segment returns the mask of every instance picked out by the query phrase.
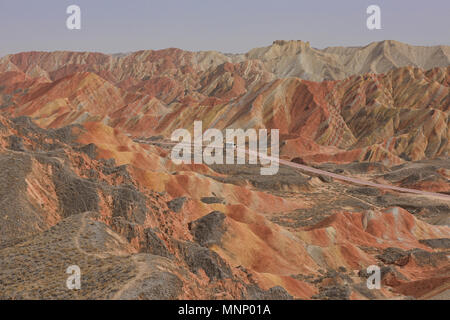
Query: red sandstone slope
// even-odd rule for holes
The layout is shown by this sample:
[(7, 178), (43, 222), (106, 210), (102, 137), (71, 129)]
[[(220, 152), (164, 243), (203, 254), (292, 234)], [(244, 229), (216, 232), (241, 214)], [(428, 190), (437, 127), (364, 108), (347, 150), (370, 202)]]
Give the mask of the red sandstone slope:
[[(105, 224), (100, 228), (112, 228), (120, 239), (115, 251), (102, 256), (95, 248), (88, 249), (101, 260), (114, 256), (135, 258), (136, 252), (148, 252), (158, 255), (174, 254), (177, 258), (169, 268), (179, 279), (183, 290), (177, 291), (176, 297), (197, 297), (212, 298), (207, 292), (200, 293), (200, 286), (208, 281), (210, 290), (220, 285), (228, 298), (252, 297), (250, 286), (257, 284), (263, 291), (280, 285), (292, 296), (302, 298), (327, 298), (334, 285), (342, 286), (346, 293), (341, 297), (368, 298), (372, 297), (359, 286), (366, 281), (358, 275), (359, 270), (370, 264), (377, 264), (379, 254), (391, 247), (398, 248), (412, 262), (392, 269), (385, 281), (386, 285), (402, 292), (404, 284), (437, 277), (446, 265), (440, 253), (421, 243), (417, 239), (444, 238), (450, 231), (448, 227), (430, 225), (418, 220), (406, 211), (396, 207), (388, 210), (374, 208), (363, 213), (341, 211), (337, 206), (335, 214), (309, 227), (286, 227), (271, 221), (273, 216), (313, 207), (308, 199), (289, 196), (282, 197), (232, 184), (224, 184), (215, 178), (196, 173), (197, 168), (174, 168), (178, 173), (168, 173), (163, 165), (164, 152), (151, 148), (147, 150), (119, 133), (110, 132), (107, 126), (74, 127), (53, 131), (43, 131), (22, 118), (12, 122), (2, 119), (2, 165), (4, 178), (12, 174), (18, 178), (17, 183), (2, 191), (2, 195), (11, 194), (13, 207), (7, 210), (8, 219), (2, 223), (4, 229), (1, 254), (6, 258), (1, 261), (10, 261), (10, 247), (19, 242), (23, 248), (45, 252), (45, 248), (33, 243), (28, 244), (27, 235), (38, 234), (47, 237), (54, 232), (50, 228), (73, 228), (76, 237), (76, 222), (71, 217), (85, 211), (95, 211), (94, 220)], [(224, 260), (215, 261), (216, 265), (198, 265), (207, 273), (188, 273), (176, 269), (196, 270), (194, 258), (179, 241), (192, 241), (217, 253)], [(145, 239), (148, 228), (161, 230), (159, 244)], [(89, 157), (103, 158), (108, 150), (117, 162), (118, 167)], [(116, 282), (117, 287), (103, 297), (126, 297)], [(319, 273), (320, 269), (341, 270), (338, 277)], [(375, 294), (379, 296), (390, 297), (399, 294), (385, 289)], [(168, 204), (184, 197), (178, 210)], [(15, 274), (8, 264), (8, 279), (15, 279)], [(22, 221), (32, 229), (27, 230), (13, 221)], [(32, 269), (38, 275), (42, 272), (38, 265)], [(13, 209), (17, 206), (27, 207), (26, 211)], [(52, 261), (57, 265), (61, 263), (56, 256)], [(325, 188), (316, 182), (315, 190)], [(236, 285), (229, 284), (230, 277), (236, 281)], [(22, 170), (23, 175), (19, 175), (13, 170)], [(202, 229), (196, 229), (195, 224), (203, 225)], [(426, 258), (435, 261), (431, 266)], [(414, 259), (422, 259), (418, 266)], [(74, 141), (83, 142), (78, 147)], [(98, 149), (93, 143), (98, 140)], [(134, 290), (143, 290), (137, 285)], [(86, 249), (80, 249), (83, 256)], [(215, 231), (206, 231), (220, 227)]]
[[(315, 163), (325, 162), (384, 161), (389, 164), (398, 164), (407, 159), (418, 160), (437, 157), (448, 154), (449, 142), (448, 114), (450, 102), (448, 81), (450, 69), (434, 69), (427, 72), (412, 68), (397, 69), (384, 75), (355, 76), (341, 81), (316, 83), (294, 78), (273, 80), (254, 64), (224, 64), (213, 70), (195, 84), (195, 91), (184, 90), (167, 78), (158, 77), (149, 79), (137, 92), (124, 91), (112, 83), (92, 73), (77, 73), (52, 82), (30, 79), (19, 73), (21, 78), (6, 80), (16, 74), (8, 73), (2, 76), (9, 85), (3, 89), (4, 108), (17, 115), (26, 115), (34, 118), (44, 127), (53, 127), (89, 121), (100, 121), (136, 136), (164, 135), (169, 137), (172, 131), (180, 127), (191, 128), (195, 119), (202, 119), (204, 127), (277, 128), (286, 144), (282, 149), (282, 155), (291, 158), (300, 157), (305, 161)], [(26, 92), (21, 91), (23, 87), (28, 88)]]
[[(60, 284), (44, 281), (45, 270), (64, 266), (67, 260), (83, 262), (91, 283), (83, 298), (282, 298), (365, 299), (413, 296), (417, 298), (434, 296), (443, 290), (441, 284), (449, 281), (449, 264), (445, 245), (450, 233), (448, 222), (449, 204), (440, 200), (392, 193), (369, 188), (361, 188), (282, 167), (276, 176), (260, 177), (258, 167), (187, 165), (176, 166), (169, 158), (170, 150), (155, 142), (141, 143), (142, 138), (159, 135), (168, 137), (175, 128), (192, 128), (193, 121), (201, 119), (205, 127), (280, 128), (282, 143), (282, 157), (304, 163), (324, 164), (324, 169), (379, 182), (448, 193), (449, 83), (450, 67), (425, 70), (408, 67), (393, 70), (385, 74), (354, 76), (338, 81), (313, 82), (295, 78), (277, 78), (261, 60), (240, 60), (216, 53), (191, 53), (176, 49), (135, 53), (118, 60), (106, 55), (86, 53), (33, 53), (10, 56), (0, 62), (0, 96), (1, 102), (0, 150), (3, 186), (0, 195), (10, 205), (4, 206), (0, 247), (2, 283), (7, 283), (2, 298), (42, 297), (38, 292), (26, 288), (30, 281), (45, 291), (45, 297), (77, 298), (64, 291)], [(365, 268), (375, 263), (383, 269), (383, 288), (379, 291), (367, 290)], [(103, 266), (118, 265), (125, 267), (106, 273), (113, 279), (107, 287), (92, 277)], [(22, 260), (38, 260), (27, 279), (21, 279), (16, 263)], [(49, 259), (45, 243), (54, 243), (55, 258)], [(163, 279), (162, 285), (170, 289), (161, 296), (156, 279)], [(37, 127), (27, 118), (16, 116), (30, 116), (41, 128)], [(155, 268), (167, 272), (153, 274)]]

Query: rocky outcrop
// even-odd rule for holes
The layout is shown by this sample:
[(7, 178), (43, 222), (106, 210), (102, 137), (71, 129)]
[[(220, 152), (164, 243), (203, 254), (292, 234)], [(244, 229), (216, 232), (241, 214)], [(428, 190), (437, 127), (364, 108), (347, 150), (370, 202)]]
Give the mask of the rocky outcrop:
[(190, 223), (188, 226), (193, 236), (195, 241), (201, 245), (201, 246), (208, 247), (212, 245), (220, 245), (222, 236), (226, 230), (226, 227), (224, 221), (226, 217), (224, 213), (218, 211), (214, 211), (201, 218)]

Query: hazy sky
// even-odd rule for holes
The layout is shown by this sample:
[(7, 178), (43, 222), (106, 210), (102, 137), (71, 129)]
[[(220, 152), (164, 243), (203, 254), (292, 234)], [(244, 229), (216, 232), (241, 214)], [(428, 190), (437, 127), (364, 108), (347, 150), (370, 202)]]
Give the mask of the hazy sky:
[[(156, 49), (176, 47), (188, 50), (216, 50), (224, 52), (245, 52), (254, 47), (266, 46), (278, 39), (288, 40), (295, 39), (310, 41), (311, 45), (318, 48), (339, 45), (364, 45), (374, 41), (392, 39), (419, 45), (450, 44), (450, 0), (270, 0), (127, 0), (41, 0), (37, 1), (23, 0), (0, 0), (0, 56), (10, 53), (34, 50), (60, 50), (99, 51), (108, 53), (127, 52), (142, 49)], [(374, 3), (381, 7), (382, 30), (369, 31), (366, 27), (366, 7)], [(81, 7), (82, 30), (67, 30), (66, 25), (66, 9), (71, 3)]]

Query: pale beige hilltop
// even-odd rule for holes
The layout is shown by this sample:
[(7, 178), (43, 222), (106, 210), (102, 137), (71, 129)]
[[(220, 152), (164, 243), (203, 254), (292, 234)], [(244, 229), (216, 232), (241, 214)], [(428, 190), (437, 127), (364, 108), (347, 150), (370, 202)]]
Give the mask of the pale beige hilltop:
[(432, 46), (428, 47), (408, 45), (397, 41), (388, 40), (380, 42), (375, 42), (363, 47), (330, 47), (323, 50), (312, 48), (308, 42), (298, 41), (280, 41), (274, 41), (271, 46), (252, 49), (245, 55), (247, 59), (261, 59), (268, 71), (272, 72), (279, 77), (298, 77), (313, 81), (334, 80), (343, 79), (351, 75), (369, 73), (384, 73), (398, 67), (411, 66), (422, 68), (426, 70), (436, 67), (447, 67), (450, 62), (450, 46)]

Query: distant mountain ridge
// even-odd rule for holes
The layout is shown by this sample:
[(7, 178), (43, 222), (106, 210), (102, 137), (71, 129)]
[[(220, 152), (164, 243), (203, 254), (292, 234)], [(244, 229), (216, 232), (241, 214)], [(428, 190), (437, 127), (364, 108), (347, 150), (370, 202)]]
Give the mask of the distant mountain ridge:
[(174, 48), (158, 50), (145, 50), (124, 54), (115, 54), (111, 55), (99, 53), (58, 51), (52, 52), (27, 52), (9, 55), (0, 59), (0, 72), (13, 71), (21, 71), (33, 77), (38, 76), (47, 77), (52, 80), (56, 80), (55, 76), (62, 75), (61, 68), (76, 65), (89, 65), (93, 71), (115, 74), (116, 80), (122, 80), (127, 77), (137, 78), (143, 74), (152, 72), (148, 65), (160, 60), (167, 62), (163, 57), (169, 53), (175, 53), (179, 67), (196, 65), (195, 71), (204, 71), (210, 68), (214, 68), (226, 62), (233, 63), (239, 63), (251, 60), (259, 60), (266, 71), (279, 78), (294, 77), (315, 81), (332, 80), (340, 80), (353, 75), (359, 75), (367, 73), (385, 73), (396, 68), (408, 66), (421, 68), (426, 70), (436, 67), (445, 67), (450, 65), (450, 46), (415, 46), (391, 40), (371, 43), (365, 46), (357, 47), (330, 47), (323, 49), (312, 48), (308, 42), (297, 40), (276, 40), (270, 46), (253, 49), (244, 54), (226, 54), (215, 51), (206, 51), (192, 52)]
[(269, 47), (254, 49), (245, 54), (249, 58), (254, 58), (262, 60), (266, 67), (280, 77), (293, 76), (315, 81), (332, 80), (340, 80), (352, 75), (359, 75), (367, 73), (385, 73), (395, 68), (410, 66), (422, 68), (427, 70), (436, 67), (447, 67), (450, 63), (450, 46), (436, 46), (430, 47), (414, 46), (391, 40), (375, 42), (363, 47), (330, 47), (322, 50), (311, 48), (308, 42), (296, 41), (276, 41)]

